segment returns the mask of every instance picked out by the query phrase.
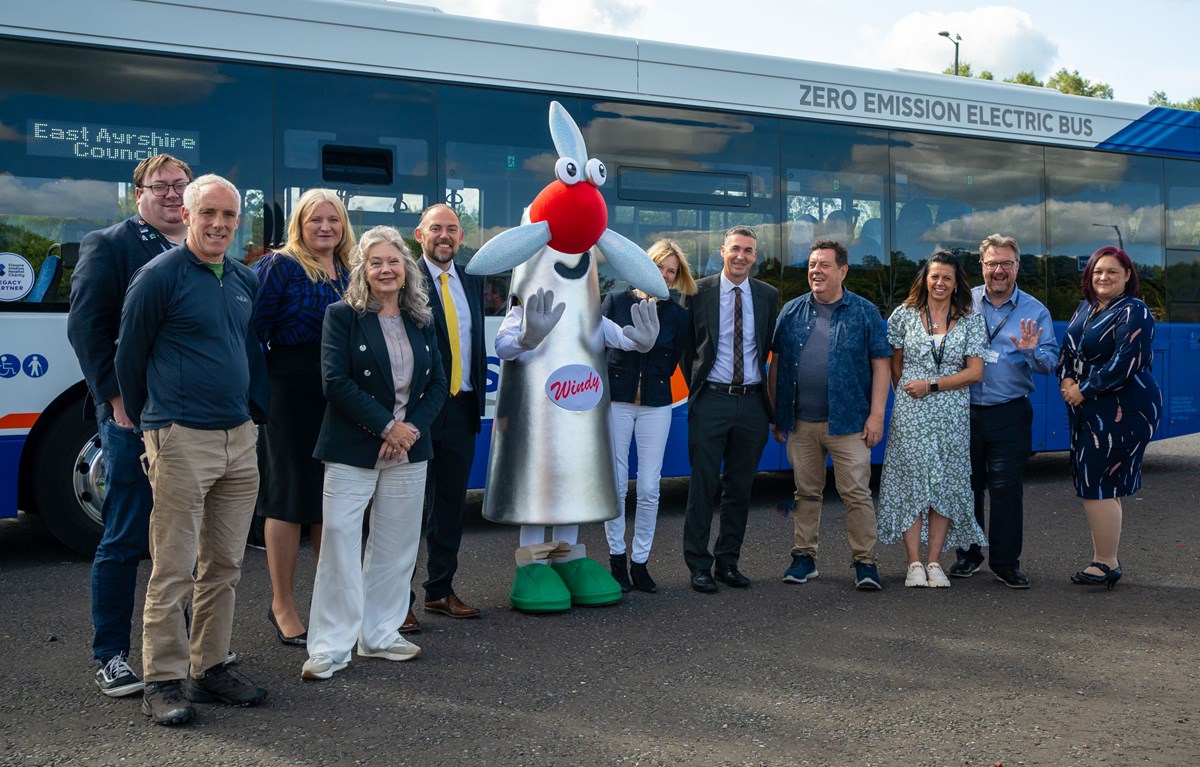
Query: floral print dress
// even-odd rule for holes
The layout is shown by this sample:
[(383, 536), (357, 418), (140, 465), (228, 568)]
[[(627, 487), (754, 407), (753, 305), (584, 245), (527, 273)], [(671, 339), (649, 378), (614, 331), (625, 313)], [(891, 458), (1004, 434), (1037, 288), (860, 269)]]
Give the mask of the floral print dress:
[[(987, 546), (986, 537), (974, 518), (973, 492), (970, 483), (970, 388), (936, 392), (919, 399), (908, 396), (901, 387), (908, 381), (930, 379), (955, 374), (965, 367), (964, 357), (983, 357), (988, 346), (984, 321), (977, 311), (960, 318), (946, 335), (941, 365), (935, 359), (932, 340), (921, 321), (922, 313), (913, 307), (899, 306), (888, 321), (888, 339), (893, 348), (905, 352), (900, 379), (896, 389), (886, 446), (877, 515), (880, 544), (894, 543), (930, 507), (951, 521), (944, 550), (954, 547), (966, 549), (972, 544)], [(928, 523), (924, 517), (921, 529), (921, 541), (928, 542)]]

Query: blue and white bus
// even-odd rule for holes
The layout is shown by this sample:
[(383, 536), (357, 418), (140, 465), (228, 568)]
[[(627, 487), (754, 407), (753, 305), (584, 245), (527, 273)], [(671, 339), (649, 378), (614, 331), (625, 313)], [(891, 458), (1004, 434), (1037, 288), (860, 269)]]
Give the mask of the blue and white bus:
[[(410, 232), (422, 207), (443, 200), (458, 209), (469, 233), (463, 258), (494, 234), (511, 226), (551, 175), (555, 157), (546, 126), (548, 102), (560, 100), (580, 124), (590, 149), (608, 166), (609, 226), (644, 246), (665, 236), (682, 242), (700, 274), (717, 271), (722, 233), (733, 224), (749, 224), (761, 233), (757, 276), (777, 286), (785, 300), (804, 292), (807, 245), (818, 234), (850, 244), (849, 288), (877, 302), (885, 315), (904, 297), (920, 260), (939, 247), (974, 253), (983, 236), (999, 230), (1022, 244), (1020, 286), (1043, 301), (1061, 324), (1076, 304), (1082, 260), (1098, 246), (1120, 241), (1138, 264), (1147, 301), (1160, 322), (1154, 364), (1167, 406), (1159, 437), (1200, 431), (1200, 114), (1062, 95), (1055, 91), (923, 73), (878, 71), (477, 20), (401, 4), (319, 0), (204, 0), (48, 0), (6, 5), (0, 29), (0, 517), (35, 511), (68, 546), (85, 553), (96, 543), (102, 483), (94, 425), (84, 407), (85, 387), (65, 333), (69, 283), (82, 235), (132, 214), (132, 166), (150, 153), (171, 152), (199, 171), (223, 174), (244, 190), (244, 215), (235, 250), (251, 259), (281, 242), (292, 204), (315, 185), (339, 189), (359, 230), (384, 222)], [(1042, 380), (1034, 397), (1036, 451), (1067, 448), (1064, 410), (1052, 382)], [(664, 473), (688, 474), (682, 384)], [(782, 447), (770, 442), (760, 464), (765, 471), (787, 467)], [(485, 428), (471, 481), (482, 486), (489, 435)], [(978, 281), (978, 258), (963, 259)]]

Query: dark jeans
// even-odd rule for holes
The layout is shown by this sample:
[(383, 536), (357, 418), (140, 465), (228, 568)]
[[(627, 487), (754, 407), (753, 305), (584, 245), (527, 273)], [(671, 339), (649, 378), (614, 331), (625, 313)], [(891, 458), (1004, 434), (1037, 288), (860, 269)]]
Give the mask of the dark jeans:
[[(986, 530), (989, 543), (989, 566), (993, 568), (1019, 568), (1023, 539), (1023, 473), (1030, 454), (1032, 411), (1028, 398), (1019, 398), (997, 406), (971, 406), (971, 459), (975, 517), (981, 528)], [(990, 504), (990, 523), (985, 527), (985, 490)], [(982, 553), (976, 545), (966, 554), (982, 560)]]
[(423, 584), (426, 601), (435, 601), (455, 593), (452, 582), (458, 566), (458, 554), (462, 536), (466, 491), (475, 451), (476, 439), (474, 415), (478, 408), (478, 397), (472, 392), (465, 392), (447, 400), (440, 418), (431, 431), (434, 457), (429, 463), (426, 487), (425, 535), (427, 547), (428, 578)]
[[(715, 560), (718, 570), (738, 565), (746, 527), (753, 479), (768, 437), (770, 417), (761, 393), (738, 396), (706, 390), (695, 399), (689, 411), (689, 452), (691, 472), (684, 526), (684, 558), (689, 570), (710, 570)], [(710, 530), (719, 493), (720, 525), (713, 552), (709, 553)]]
[(140, 457), (144, 451), (141, 434), (118, 427), (111, 417), (104, 417), (98, 422), (105, 465), (106, 492), (101, 511), (104, 525), (103, 535), (95, 554), (91, 577), (92, 614), (94, 628), (93, 657), (103, 662), (119, 653), (129, 653), (131, 625), (139, 564), (147, 549), (152, 497), (150, 484), (142, 468)]

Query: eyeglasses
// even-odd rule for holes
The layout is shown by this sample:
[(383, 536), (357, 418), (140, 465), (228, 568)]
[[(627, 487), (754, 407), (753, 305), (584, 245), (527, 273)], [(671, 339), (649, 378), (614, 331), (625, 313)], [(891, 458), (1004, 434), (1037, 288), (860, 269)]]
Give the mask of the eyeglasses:
[(1010, 271), (1016, 266), (1016, 262), (1012, 260), (1006, 260), (1004, 261), (986, 261), (982, 263), (982, 265), (986, 271)]
[(149, 189), (154, 196), (159, 197), (165, 197), (169, 189), (174, 191), (181, 196), (190, 182), (178, 182), (174, 184), (157, 183), (149, 185), (139, 185), (138, 188), (145, 189)]

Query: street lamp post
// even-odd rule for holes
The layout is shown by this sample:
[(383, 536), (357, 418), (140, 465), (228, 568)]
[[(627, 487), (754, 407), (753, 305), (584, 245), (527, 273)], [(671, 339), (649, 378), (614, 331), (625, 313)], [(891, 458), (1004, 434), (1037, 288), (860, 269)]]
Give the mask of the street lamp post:
[(950, 31), (942, 31), (938, 33), (938, 35), (944, 37), (953, 44), (955, 48), (954, 71), (955, 76), (959, 76), (959, 46), (962, 39), (960, 35), (956, 33), (952, 37)]

